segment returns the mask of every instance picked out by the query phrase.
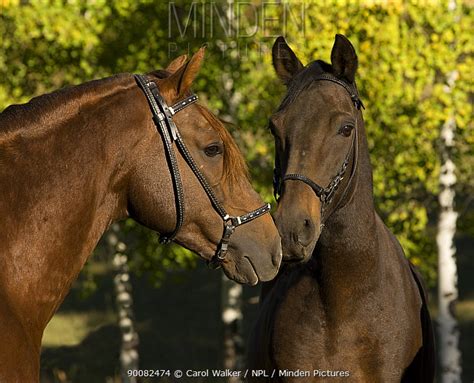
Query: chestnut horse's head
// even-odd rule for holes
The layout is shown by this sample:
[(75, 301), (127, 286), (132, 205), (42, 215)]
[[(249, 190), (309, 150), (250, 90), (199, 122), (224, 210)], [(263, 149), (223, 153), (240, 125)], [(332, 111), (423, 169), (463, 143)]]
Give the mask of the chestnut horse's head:
[(282, 239), (284, 260), (301, 261), (307, 260), (311, 256), (320, 235), (325, 220), (343, 203), (356, 165), (358, 144), (357, 135), (358, 126), (362, 124), (361, 104), (355, 84), (355, 75), (358, 61), (355, 51), (348, 39), (341, 35), (337, 35), (331, 54), (331, 64), (318, 60), (304, 67), (300, 61), (282, 37), (278, 38), (273, 47), (273, 62), (277, 75), (288, 86), (288, 92), (277, 111), (270, 119), (270, 128), (276, 141), (275, 186), (280, 198), (275, 220)]
[[(164, 146), (165, 139), (153, 121), (150, 106), (138, 85), (136, 90), (142, 112), (146, 116), (147, 132), (146, 139), (137, 144), (137, 154), (128, 193), (128, 211), (131, 217), (162, 234), (173, 233), (178, 225), (178, 215), (183, 211), (184, 219), (174, 238), (177, 243), (195, 252), (208, 261), (215, 261), (216, 255), (223, 246), (223, 236), (231, 221), (226, 216), (242, 216), (262, 206), (263, 202), (249, 182), (245, 162), (234, 141), (221, 122), (204, 106), (192, 102), (190, 91), (191, 86), (199, 70), (204, 57), (203, 47), (188, 62), (186, 56), (178, 57), (163, 71), (149, 73), (146, 77), (150, 84), (155, 83), (165, 105), (171, 106), (183, 100), (191, 100), (190, 104), (170, 117), (169, 121), (176, 126), (179, 138), (170, 142), (178, 165), (174, 169)], [(238, 225), (230, 236), (227, 253), (220, 262), (226, 275), (237, 282), (251, 284), (272, 279), (277, 273), (281, 259), (281, 246), (279, 234), (269, 214), (264, 214), (240, 226), (240, 219), (234, 219), (233, 224)], [(178, 167), (181, 181), (173, 184), (172, 173), (176, 173)], [(183, 207), (177, 202), (181, 187)], [(244, 216), (243, 221), (252, 217)], [(180, 147), (180, 141), (186, 148)], [(172, 136), (171, 128), (168, 133)]]

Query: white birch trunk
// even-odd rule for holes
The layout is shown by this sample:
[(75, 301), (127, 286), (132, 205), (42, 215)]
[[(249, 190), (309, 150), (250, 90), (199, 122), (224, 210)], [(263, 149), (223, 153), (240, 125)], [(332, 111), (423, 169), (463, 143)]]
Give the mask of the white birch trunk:
[[(242, 310), (242, 293), (243, 287), (235, 282), (230, 280), (222, 273), (221, 297), (222, 307), (222, 319), (224, 330), (224, 350), (223, 363), (225, 369), (236, 370), (241, 370), (243, 367), (243, 358), (244, 342), (242, 334), (242, 321), (243, 317)], [(240, 377), (228, 377), (228, 383), (237, 383), (241, 382)]]
[(138, 348), (138, 335), (134, 327), (132, 290), (126, 252), (126, 245), (119, 239), (119, 224), (113, 224), (107, 235), (107, 241), (109, 245), (111, 253), (114, 254), (113, 262), (116, 272), (114, 279), (115, 290), (118, 313), (119, 325), (121, 333), (121, 348), (120, 353), (121, 375), (121, 381), (124, 383), (136, 383), (138, 378), (128, 375), (129, 370), (137, 370), (139, 361)]
[[(439, 203), (441, 208), (438, 226), (437, 242), (438, 250), (438, 302), (439, 308), (438, 327), (440, 351), (441, 381), (445, 383), (456, 383), (461, 382), (461, 354), (459, 348), (459, 332), (455, 312), (455, 307), (458, 296), (457, 283), (457, 271), (454, 239), (456, 228), (457, 214), (454, 207), (455, 192), (454, 187), (456, 183), (455, 165), (451, 158), (451, 150), (454, 144), (454, 136), (456, 125), (453, 113), (446, 121), (441, 130), (441, 159), (442, 163), (439, 181), (440, 185)], [(449, 74), (445, 91), (450, 94), (455, 84), (458, 73), (454, 71)]]

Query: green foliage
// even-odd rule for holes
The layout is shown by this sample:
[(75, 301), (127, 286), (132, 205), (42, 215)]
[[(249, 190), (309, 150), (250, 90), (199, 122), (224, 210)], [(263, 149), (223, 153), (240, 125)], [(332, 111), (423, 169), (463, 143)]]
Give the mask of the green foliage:
[[(268, 117), (279, 103), (285, 91), (274, 75), (271, 63), (271, 47), (276, 36), (283, 33), (304, 63), (321, 58), (328, 61), (335, 33), (345, 33), (355, 45), (359, 58), (358, 85), (367, 108), (364, 113), (374, 171), (375, 199), (381, 216), (401, 241), (407, 255), (433, 284), (435, 276), (435, 251), (433, 234), (427, 230), (436, 215), (439, 167), (437, 148), (440, 128), (449, 115), (456, 115), (457, 130), (455, 155), (459, 178), (458, 194), (461, 201), (473, 193), (473, 161), (474, 135), (470, 119), (472, 111), (469, 99), (472, 71), (472, 9), (467, 2), (459, 2), (455, 11), (449, 11), (447, 1), (374, 1), (274, 2), (235, 2), (231, 22), (224, 18), (228, 2), (159, 2), (148, 0), (45, 1), (31, 0), (26, 5), (4, 0), (0, 6), (0, 110), (9, 104), (27, 101), (31, 97), (65, 86), (123, 71), (143, 72), (165, 66), (170, 59), (180, 54), (191, 53), (204, 43), (208, 43), (207, 59), (195, 87), (205, 103), (234, 125), (230, 128), (247, 158), (257, 190), (267, 199), (271, 198), (271, 171), (273, 164), (273, 141), (266, 127)], [(197, 259), (184, 250), (159, 246), (155, 235), (128, 221), (126, 229), (137, 250), (134, 266), (136, 270), (153, 270), (158, 281), (167, 268), (193, 265)], [(452, 95), (445, 93), (446, 77), (454, 70), (459, 73)]]
[[(174, 244), (164, 246), (159, 244), (159, 236), (128, 218), (122, 227), (128, 247), (127, 252), (132, 255), (129, 259), (130, 269), (139, 276), (146, 273), (149, 276), (151, 283), (157, 287), (160, 286), (165, 277), (184, 268), (192, 268), (196, 267), (198, 258), (189, 251), (184, 248)], [(179, 273), (174, 273), (174, 278), (179, 278)]]

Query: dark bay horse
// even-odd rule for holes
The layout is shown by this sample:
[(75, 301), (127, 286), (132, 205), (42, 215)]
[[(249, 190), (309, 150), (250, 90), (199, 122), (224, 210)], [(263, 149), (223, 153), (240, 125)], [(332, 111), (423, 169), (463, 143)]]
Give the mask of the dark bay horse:
[[(265, 206), (251, 215), (245, 214), (262, 205), (262, 201), (247, 180), (245, 162), (230, 135), (216, 117), (202, 106), (194, 103), (196, 98), (189, 90), (204, 58), (204, 50), (200, 49), (189, 61), (183, 56), (175, 60), (163, 71), (154, 72), (142, 77), (144, 87), (155, 92), (166, 115), (159, 111), (153, 115), (150, 100), (136, 77), (126, 74), (92, 82), (35, 98), (27, 104), (11, 106), (0, 114), (0, 382), (36, 382), (39, 378), (39, 358), (43, 331), (60, 304), (103, 233), (112, 222), (129, 216), (159, 233), (172, 233), (177, 243), (195, 252), (206, 260), (213, 260), (216, 255), (226, 275), (238, 282), (251, 284), (272, 279), (276, 275), (281, 259), (281, 247), (279, 234)], [(167, 144), (175, 153), (175, 165), (166, 150)], [(179, 167), (180, 183), (174, 180)], [(180, 192), (182, 205), (176, 203)], [(183, 222), (178, 225), (180, 213)], [(173, 142), (180, 147), (176, 151)]]
[(434, 374), (434, 346), (431, 322), (421, 278), (404, 256), (401, 246), (376, 213), (373, 202), (372, 172), (361, 109), (362, 105), (354, 82), (358, 60), (352, 44), (343, 35), (337, 35), (331, 54), (331, 64), (317, 60), (304, 67), (282, 37), (278, 38), (273, 48), (273, 62), (277, 74), (287, 85), (288, 91), (278, 110), (270, 119), (270, 127), (276, 142), (275, 188), (280, 197), (275, 219), (282, 239), (285, 264), (276, 279), (264, 285), (259, 317), (251, 337), (249, 352), (249, 368), (265, 369), (271, 382), (351, 381), (358, 382), (432, 382)]

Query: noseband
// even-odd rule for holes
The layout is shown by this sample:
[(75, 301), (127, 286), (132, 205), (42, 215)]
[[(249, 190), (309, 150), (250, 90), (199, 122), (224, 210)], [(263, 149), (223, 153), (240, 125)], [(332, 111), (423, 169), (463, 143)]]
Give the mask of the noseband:
[(169, 243), (175, 238), (183, 223), (184, 219), (184, 192), (177, 160), (173, 145), (175, 143), (187, 163), (199, 181), (207, 195), (213, 207), (222, 218), (224, 225), (224, 229), (222, 237), (219, 243), (214, 257), (209, 262), (210, 267), (217, 268), (226, 257), (231, 236), (237, 227), (249, 222), (269, 212), (270, 210), (270, 204), (266, 204), (259, 208), (241, 216), (232, 216), (228, 214), (223, 206), (218, 200), (214, 192), (192, 157), (181, 136), (176, 125), (172, 120), (172, 116), (197, 101), (198, 97), (194, 94), (178, 102), (172, 106), (168, 106), (159, 92), (157, 85), (153, 82), (147, 80), (145, 76), (139, 75), (134, 75), (139, 86), (146, 96), (153, 115), (153, 120), (158, 130), (161, 134), (164, 144), (166, 157), (168, 162), (174, 189), (177, 214), (177, 220), (175, 228), (171, 233), (160, 236), (160, 243)]
[[(348, 151), (340, 169), (330, 182), (327, 187), (323, 187), (304, 175), (296, 173), (292, 173), (281, 176), (281, 171), (277, 163), (274, 169), (273, 184), (275, 198), (278, 200), (281, 195), (282, 184), (288, 180), (295, 180), (304, 182), (313, 190), (321, 202), (321, 216), (326, 208), (331, 202), (340, 184), (344, 178), (350, 159), (351, 154), (354, 150), (354, 161), (348, 187), (353, 176), (357, 165), (357, 154), (358, 150), (357, 135), (357, 125), (352, 138), (351, 146)], [(349, 85), (331, 74), (323, 73), (312, 80), (315, 81), (328, 81), (333, 82), (341, 86), (348, 92), (355, 107), (359, 110), (365, 107), (360, 99), (356, 88)]]

